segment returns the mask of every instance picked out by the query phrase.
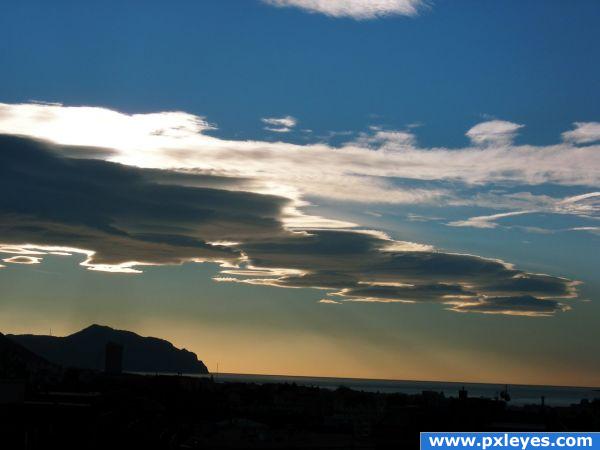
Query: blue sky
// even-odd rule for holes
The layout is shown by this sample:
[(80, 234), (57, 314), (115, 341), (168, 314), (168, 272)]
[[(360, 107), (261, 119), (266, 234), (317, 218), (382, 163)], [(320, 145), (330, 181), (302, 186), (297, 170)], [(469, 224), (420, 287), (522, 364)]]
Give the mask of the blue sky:
[[(334, 13), (320, 0), (168, 2), (4, 1), (0, 14), (0, 134), (46, 140), (43, 150), (6, 139), (7, 188), (21, 191), (0, 204), (6, 238), (0, 280), (3, 311), (2, 331), (45, 332), (51, 322), (64, 334), (90, 322), (103, 322), (169, 338), (198, 351), (210, 365), (221, 359), (233, 371), (381, 377), (600, 385), (600, 367), (588, 357), (599, 350), (592, 333), (597, 317), (599, 233), (600, 113), (599, 3), (592, 1), (441, 1), (395, 0), (376, 2), (376, 17), (366, 17), (363, 0), (335, 0), (341, 9)], [(408, 276), (396, 261), (373, 279), (368, 277), (381, 269), (381, 247), (449, 259)], [(177, 188), (159, 195), (167, 200), (163, 214), (150, 214), (142, 203), (153, 184), (134, 184), (138, 176), (163, 185), (153, 170), (165, 171)], [(95, 193), (85, 200), (50, 196), (39, 173), (51, 169), (73, 189)], [(473, 272), (494, 259), (515, 267), (492, 283)], [(107, 164), (105, 169), (89, 172), (95, 188), (83, 186), (72, 171), (90, 171), (86, 163), (67, 163), (73, 155)], [(454, 286), (445, 296), (467, 295), (478, 304), (458, 305), (431, 293), (431, 283)], [(30, 171), (24, 175), (8, 147), (16, 144), (31, 152)], [(545, 273), (541, 288), (506, 288), (507, 278), (533, 278)], [(315, 238), (265, 243), (265, 234), (315, 232)], [(26, 220), (12, 224), (13, 216), (26, 213), (44, 232), (21, 234)], [(283, 341), (297, 349), (298, 361), (281, 360)], [(190, 185), (204, 189), (224, 189), (222, 208), (211, 192), (189, 192)], [(76, 248), (73, 258), (49, 254), (49, 246)], [(419, 293), (389, 289), (387, 283), (413, 284)], [(121, 194), (134, 212), (109, 208)], [(249, 341), (257, 356), (253, 363), (239, 356)], [(120, 242), (109, 228), (137, 236), (135, 242)], [(193, 225), (206, 209), (219, 223)], [(347, 265), (350, 257), (374, 261), (368, 268)], [(325, 346), (328, 364), (314, 356), (314, 346)], [(95, 250), (97, 260), (80, 268), (75, 264)], [(250, 263), (229, 258), (229, 251), (245, 253)], [(188, 243), (193, 238), (203, 242), (197, 255)], [(111, 154), (88, 153), (89, 146), (103, 147)], [(116, 267), (141, 274), (103, 273)], [(172, 287), (167, 294), (156, 287), (156, 279)], [(80, 202), (99, 205), (92, 215)], [(182, 203), (192, 195), (207, 204)], [(146, 247), (149, 232), (162, 236)], [(69, 226), (70, 240), (55, 230)], [(121, 192), (110, 183), (127, 179)], [(356, 286), (376, 283), (367, 294)], [(89, 294), (86, 283), (98, 284), (97, 292)], [(56, 308), (40, 314), (49, 300)], [(373, 244), (378, 252), (356, 250)], [(189, 263), (192, 258), (212, 261), (205, 264)], [(203, 179), (183, 179), (181, 171)], [(238, 268), (218, 267), (224, 260)], [(529, 366), (530, 353), (540, 354)], [(246, 308), (259, 308), (256, 318)]]
[(302, 126), (322, 132), (366, 129), (372, 123), (398, 128), (413, 123), (424, 123), (419, 139), (427, 146), (457, 146), (466, 144), (464, 132), (487, 115), (527, 125), (520, 139), (531, 144), (553, 143), (575, 121), (596, 121), (600, 112), (600, 95), (595, 87), (600, 76), (600, 63), (593, 55), (597, 53), (599, 5), (594, 1), (462, 2), (436, 1), (418, 17), (400, 17), (366, 21), (333, 18), (296, 9), (277, 9), (257, 1), (209, 1), (180, 1), (167, 5), (162, 1), (82, 3), (29, 1), (5, 2), (0, 20), (3, 37), (2, 55), (5, 62), (0, 78), (5, 102), (37, 100), (106, 106), (129, 112), (174, 109), (204, 115), (219, 125), (222, 136), (262, 137), (259, 117), (290, 114), (301, 119)]

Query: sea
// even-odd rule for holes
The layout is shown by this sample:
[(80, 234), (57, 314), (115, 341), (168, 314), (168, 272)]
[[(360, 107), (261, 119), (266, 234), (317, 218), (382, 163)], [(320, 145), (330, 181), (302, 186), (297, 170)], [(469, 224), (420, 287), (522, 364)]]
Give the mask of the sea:
[(346, 387), (358, 391), (388, 393), (420, 394), (424, 391), (431, 391), (440, 392), (449, 397), (458, 397), (458, 391), (463, 388), (467, 390), (469, 397), (488, 398), (492, 399), (498, 397), (501, 391), (507, 389), (511, 398), (509, 405), (541, 404), (543, 396), (546, 405), (557, 406), (566, 406), (588, 400), (600, 399), (600, 388), (532, 385), (512, 385), (481, 383), (470, 383), (427, 381), (412, 381), (369, 379), (319, 377), (277, 375), (238, 374), (226, 373), (214, 374), (210, 375), (189, 375), (194, 376), (212, 377), (216, 382), (225, 383), (234, 382), (262, 384), (269, 383), (294, 383), (298, 385), (318, 387), (328, 389), (336, 389), (340, 387)]

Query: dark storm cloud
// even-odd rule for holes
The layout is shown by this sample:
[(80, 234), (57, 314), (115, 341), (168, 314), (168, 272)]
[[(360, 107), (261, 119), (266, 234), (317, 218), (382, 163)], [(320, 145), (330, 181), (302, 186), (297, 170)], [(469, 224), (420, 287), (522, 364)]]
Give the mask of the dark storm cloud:
[[(576, 297), (575, 283), (567, 279), (524, 272), (502, 262), (473, 256), (425, 250), (417, 251), (410, 244), (394, 241), (379, 233), (353, 230), (313, 230), (294, 233), (285, 229), (282, 222), (284, 208), (291, 205), (288, 199), (242, 191), (251, 182), (244, 179), (134, 168), (100, 160), (67, 158), (64, 152), (81, 155), (79, 150), (23, 138), (0, 136), (0, 243), (14, 245), (58, 246), (94, 251), (87, 265), (117, 265), (133, 261), (149, 264), (175, 264), (192, 260), (228, 261), (231, 266), (223, 270), (221, 280), (284, 287), (320, 288), (326, 290), (330, 300), (374, 302), (437, 302), (454, 311), (542, 316), (569, 309), (559, 300)], [(229, 240), (229, 245), (210, 244)], [(93, 158), (93, 149), (87, 153)]]

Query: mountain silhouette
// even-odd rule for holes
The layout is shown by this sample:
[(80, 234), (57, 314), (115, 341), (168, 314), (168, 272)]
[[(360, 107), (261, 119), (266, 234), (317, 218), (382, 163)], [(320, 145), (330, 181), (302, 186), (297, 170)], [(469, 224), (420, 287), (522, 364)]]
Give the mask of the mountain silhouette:
[(41, 335), (7, 335), (7, 337), (34, 353), (52, 362), (65, 367), (74, 367), (98, 370), (104, 370), (106, 344), (110, 342), (123, 346), (123, 370), (131, 372), (151, 372), (207, 374), (208, 370), (202, 361), (198, 360), (196, 354), (185, 349), (178, 349), (166, 340), (152, 337), (143, 337), (131, 332), (94, 324), (80, 331), (65, 337), (60, 337)]
[(27, 379), (33, 374), (44, 372), (51, 373), (58, 372), (59, 368), (21, 345), (0, 333), (0, 379)]

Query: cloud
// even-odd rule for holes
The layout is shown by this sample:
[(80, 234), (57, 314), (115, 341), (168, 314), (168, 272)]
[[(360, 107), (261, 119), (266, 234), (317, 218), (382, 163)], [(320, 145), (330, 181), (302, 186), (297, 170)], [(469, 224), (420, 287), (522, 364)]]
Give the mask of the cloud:
[(518, 130), (525, 126), (507, 121), (497, 120), (492, 120), (478, 124), (471, 128), (466, 134), (475, 145), (498, 145), (503, 146), (510, 145), (517, 134)]
[(31, 135), (31, 128), (35, 126), (35, 137), (54, 141), (66, 145), (88, 145), (95, 148), (126, 149), (132, 148), (143, 149), (152, 149), (176, 146), (183, 143), (185, 139), (214, 128), (204, 118), (183, 112), (165, 112), (142, 114), (124, 114), (104, 108), (86, 107), (69, 107), (58, 104), (45, 104), (41, 103), (12, 105), (0, 103), (0, 133), (20, 135)]
[(466, 220), (462, 221), (454, 221), (447, 224), (447, 225), (457, 227), (491, 228), (495, 228), (499, 225), (495, 221), (502, 218), (510, 217), (537, 212), (535, 211), (517, 211), (513, 212), (510, 212), (490, 215), (486, 216), (482, 216), (472, 217)]
[(331, 17), (340, 18), (344, 17), (362, 20), (373, 19), (390, 16), (416, 16), (421, 8), (425, 6), (425, 1), (421, 0), (263, 0), (263, 2), (277, 7), (294, 7), (302, 9), (312, 13), (320, 13)]
[(552, 300), (548, 300), (541, 302), (534, 297), (525, 295), (526, 296), (506, 297), (484, 298), (472, 303), (465, 303), (459, 304), (451, 308), (453, 311), (466, 313), (467, 312), (475, 312), (487, 314), (500, 314), (522, 316), (537, 316), (542, 317), (554, 315), (558, 311), (567, 311), (569, 307)]
[(383, 148), (390, 147), (394, 148), (403, 147), (412, 147), (417, 142), (414, 134), (409, 132), (392, 130), (390, 131), (371, 127), (372, 133), (361, 133), (356, 140), (349, 143), (349, 145), (355, 145), (369, 147)]
[[(469, 255), (439, 252), (429, 248), (400, 250), (401, 245), (382, 234), (334, 230), (316, 230), (307, 235), (290, 236), (270, 242), (259, 242), (240, 246), (249, 257), (252, 265), (251, 270), (225, 269), (219, 281), (292, 288), (307, 287), (330, 290), (329, 297), (338, 302), (401, 303), (438, 303), (453, 311), (542, 316), (569, 309), (568, 305), (559, 300), (576, 298), (576, 282), (563, 278), (525, 272), (501, 261)], [(289, 272), (271, 272), (285, 266)], [(512, 301), (515, 305), (514, 309), (508, 308)], [(528, 302), (521, 301), (527, 295)]]
[(446, 284), (442, 283), (417, 285), (393, 283), (384, 283), (379, 285), (373, 284), (349, 289), (345, 289), (334, 294), (335, 295), (346, 297), (351, 301), (374, 302), (401, 302), (410, 303), (434, 301), (440, 302), (451, 297), (462, 296), (467, 296), (472, 297), (474, 293), (466, 290), (463, 286), (456, 284)]
[(407, 219), (412, 222), (421, 222), (440, 221), (445, 219), (443, 217), (427, 216), (412, 213), (408, 213), (410, 214), (407, 214)]
[[(549, 183), (567, 186), (585, 186), (600, 187), (600, 146), (574, 146), (567, 143), (545, 146), (487, 145), (475, 148), (421, 148), (416, 145), (414, 136), (404, 131), (372, 130), (357, 141), (337, 147), (319, 143), (300, 145), (283, 142), (228, 140), (203, 134), (211, 127), (205, 119), (183, 113), (124, 114), (100, 108), (32, 104), (18, 105), (0, 104), (0, 133), (28, 136), (77, 147), (62, 147), (60, 151), (71, 157), (97, 158), (132, 166), (247, 179), (249, 191), (286, 196), (290, 198), (311, 197), (351, 202), (399, 204), (446, 204), (455, 199), (456, 191), (447, 189), (461, 183), (482, 188), (494, 184), (527, 186)], [(413, 182), (397, 184), (398, 179)]]
[[(138, 168), (159, 169), (153, 173), (155, 183), (219, 188), (285, 197), (293, 202), (282, 218), (296, 228), (309, 227), (342, 226), (325, 218), (316, 218), (297, 213), (299, 207), (321, 200), (367, 204), (426, 205), (432, 207), (483, 207), (497, 210), (490, 215), (534, 210), (550, 214), (569, 214), (583, 218), (598, 216), (597, 199), (592, 197), (575, 202), (559, 204), (561, 199), (539, 194), (540, 188), (532, 187), (547, 184), (573, 187), (588, 194), (600, 187), (600, 145), (577, 146), (565, 141), (554, 145), (538, 146), (511, 144), (507, 137), (522, 125), (493, 120), (474, 126), (469, 133), (485, 144), (464, 148), (420, 147), (412, 130), (390, 130), (372, 127), (353, 141), (336, 146), (319, 143), (300, 145), (290, 143), (223, 139), (205, 134), (215, 127), (202, 117), (180, 112), (160, 112), (148, 114), (126, 114), (97, 107), (69, 107), (58, 104), (0, 104), (0, 133), (45, 139), (60, 144), (54, 151), (70, 158), (103, 160)], [(481, 220), (474, 222), (462, 221), (462, 227), (471, 224), (493, 227), (493, 220)], [(265, 118), (284, 121), (281, 126), (291, 125), (292, 118)], [(517, 185), (521, 191), (515, 193), (505, 188)], [(582, 222), (572, 226), (584, 227), (590, 224)]]
[(574, 122), (575, 129), (562, 133), (562, 137), (564, 141), (579, 144), (588, 144), (600, 141), (600, 122)]
[[(27, 265), (38, 264), (41, 262), (42, 258), (38, 257), (26, 256), (14, 256), (7, 258), (3, 259), (3, 262), (14, 264), (23, 264)], [(4, 267), (6, 266), (1, 266)]]
[[(171, 182), (167, 184), (168, 176), (160, 171), (140, 169), (102, 161), (59, 157), (60, 146), (16, 137), (0, 136), (0, 190), (4, 193), (0, 198), (0, 235), (4, 244), (30, 244), (88, 250), (86, 267), (111, 270), (120, 265), (126, 269), (143, 264), (177, 264), (193, 260), (232, 261), (240, 258), (240, 253), (227, 246), (210, 244), (215, 241), (251, 240), (284, 232), (281, 223), (282, 211), (289, 201), (284, 198), (238, 191), (214, 188), (215, 184), (223, 186), (223, 179), (212, 180), (207, 176), (184, 176), (183, 183), (190, 183), (190, 178), (195, 178), (194, 187), (176, 184), (177, 174), (170, 174)], [(239, 180), (231, 180), (229, 188), (235, 187)]]
[[(109, 272), (138, 273), (147, 265), (181, 264), (187, 262), (213, 262), (221, 265), (221, 274), (216, 280), (288, 288), (324, 289), (336, 302), (369, 301), (436, 302), (454, 311), (491, 312), (503, 314), (546, 315), (569, 308), (563, 301), (576, 297), (576, 282), (562, 278), (527, 273), (501, 261), (437, 251), (428, 245), (394, 240), (382, 232), (356, 228), (350, 223), (327, 222), (324, 218), (306, 219), (306, 223), (323, 223), (331, 228), (286, 227), (285, 219), (298, 205), (288, 198), (244, 191), (247, 179), (140, 168), (100, 160), (66, 157), (65, 154), (77, 154), (79, 149), (21, 137), (0, 136), (0, 226), (0, 253), (15, 254), (4, 262), (39, 262), (47, 255), (81, 255), (86, 269)], [(80, 154), (89, 154), (86, 146)]]
[(591, 232), (589, 233), (600, 235), (600, 227), (573, 227), (575, 228), (570, 228), (569, 231), (578, 231)]
[[(391, 130), (373, 127), (353, 141), (336, 147), (320, 143), (301, 145), (279, 142), (228, 140), (204, 134), (215, 127), (204, 118), (181, 112), (160, 112), (149, 114), (126, 114), (97, 107), (70, 107), (54, 104), (0, 104), (0, 133), (45, 139), (60, 145), (50, 146), (48, 151), (72, 159), (106, 161), (145, 170), (138, 172), (158, 186), (171, 185), (270, 195), (288, 200), (278, 218), (288, 230), (323, 228), (351, 228), (356, 224), (302, 213), (301, 208), (312, 202), (330, 201), (365, 204), (425, 205), (429, 207), (479, 207), (493, 209), (489, 214), (450, 222), (454, 226), (498, 227), (497, 219), (534, 211), (546, 214), (568, 214), (581, 220), (569, 227), (592, 233), (589, 221), (598, 219), (600, 210), (596, 189), (600, 186), (600, 145), (576, 146), (568, 142), (544, 146), (506, 144), (506, 134), (520, 126), (490, 127), (491, 120), (479, 125), (479, 137), (483, 139), (485, 129), (496, 137), (487, 139), (488, 144), (462, 148), (420, 148), (413, 130)], [(584, 198), (556, 198), (537, 193), (542, 189), (533, 186), (552, 184), (574, 187), (573, 192), (584, 192)], [(524, 223), (521, 229), (551, 233), (571, 229), (545, 230)], [(135, 270), (131, 264), (119, 269), (130, 273)], [(521, 191), (511, 193), (509, 186), (518, 186)], [(95, 233), (87, 239), (97, 239)], [(270, 120), (289, 120), (285, 117)]]
[(600, 192), (592, 192), (574, 196), (568, 197), (558, 202), (557, 205), (568, 210), (574, 209), (582, 210), (582, 203), (583, 205), (583, 211), (596, 210), (600, 209), (600, 205), (598, 202), (600, 199)]
[(332, 304), (339, 305), (343, 303), (333, 300), (324, 298), (319, 300), (318, 303), (325, 304)]
[[(558, 199), (543, 195), (534, 195), (527, 193), (517, 193), (503, 196), (503, 198), (498, 198), (494, 196), (488, 196), (481, 199), (481, 204), (487, 206), (494, 204), (498, 207), (532, 207), (536, 209), (524, 209), (517, 211), (472, 217), (465, 220), (453, 221), (446, 225), (457, 227), (492, 228), (496, 228), (500, 225), (496, 221), (503, 218), (529, 214), (544, 213), (576, 216), (587, 219), (600, 219), (600, 192), (591, 192), (574, 196)], [(559, 231), (584, 230), (591, 227), (581, 227), (555, 230), (533, 227), (524, 227), (527, 231), (546, 233), (551, 233)], [(472, 204), (477, 205), (477, 199)]]
[(279, 118), (262, 118), (261, 121), (269, 126), (265, 127), (265, 131), (266, 130), (279, 133), (286, 133), (291, 131), (298, 123), (297, 119), (291, 116), (287, 116)]

